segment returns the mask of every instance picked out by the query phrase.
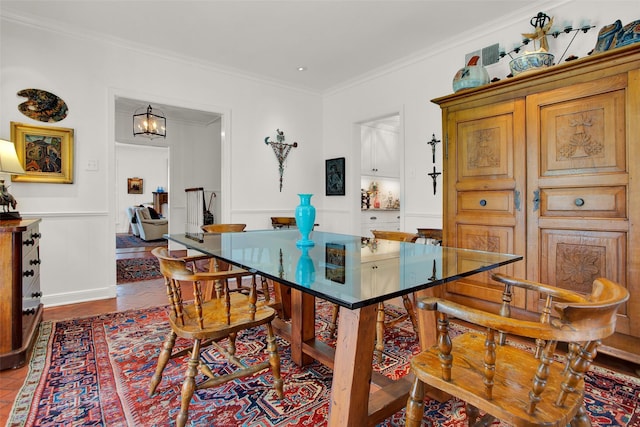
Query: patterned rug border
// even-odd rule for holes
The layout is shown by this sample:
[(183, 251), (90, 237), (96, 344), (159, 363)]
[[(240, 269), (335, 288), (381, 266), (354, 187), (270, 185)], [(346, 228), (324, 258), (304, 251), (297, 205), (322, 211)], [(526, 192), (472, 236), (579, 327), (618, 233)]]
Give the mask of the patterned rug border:
[[(33, 419), (37, 413), (29, 411), (35, 401), (40, 401), (45, 388), (42, 377), (51, 364), (51, 356), (48, 352), (57, 324), (72, 321), (96, 322), (107, 321), (119, 317), (125, 319), (134, 319), (144, 315), (153, 316), (166, 311), (168, 306), (153, 307), (112, 312), (54, 321), (43, 321), (29, 362), (28, 372), (22, 387), (18, 393), (7, 422), (7, 427), (23, 427), (27, 425), (40, 425)], [(615, 419), (619, 424), (629, 427), (640, 426), (640, 408), (637, 402), (640, 391), (640, 378), (630, 375), (619, 373), (595, 364), (591, 368), (590, 372), (595, 374), (594, 379), (586, 384), (590, 395), (594, 395), (615, 406), (620, 407), (620, 401), (611, 401), (612, 397), (635, 403), (630, 414), (614, 412)], [(447, 415), (446, 421), (442, 420), (436, 425), (458, 426), (464, 417), (464, 404), (454, 399), (442, 404), (441, 410), (437, 415)], [(605, 396), (611, 385), (613, 380), (624, 386), (623, 397), (619, 393)], [(388, 426), (402, 425), (402, 418), (397, 413), (381, 425)], [(594, 393), (593, 389), (600, 380), (604, 382)], [(621, 408), (629, 407), (628, 403)], [(607, 422), (608, 426), (615, 425)], [(615, 380), (610, 379), (620, 377)], [(593, 425), (602, 425), (597, 423)]]

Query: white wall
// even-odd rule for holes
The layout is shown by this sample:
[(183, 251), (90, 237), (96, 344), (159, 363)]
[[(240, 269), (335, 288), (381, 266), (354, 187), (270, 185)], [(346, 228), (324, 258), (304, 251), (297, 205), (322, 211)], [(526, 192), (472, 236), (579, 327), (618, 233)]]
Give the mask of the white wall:
[[(228, 164), (223, 164), (231, 176), (224, 185), (229, 189), (226, 221), (246, 222), (249, 228), (265, 228), (270, 224), (269, 217), (287, 206), (293, 211), (298, 202), (297, 193), (304, 192), (319, 194), (323, 187), (322, 136), (322, 105), (320, 95), (291, 89), (237, 76), (173, 59), (145, 54), (99, 40), (67, 33), (41, 22), (19, 21), (2, 16), (0, 28), (0, 137), (10, 139), (10, 121), (39, 124), (21, 114), (16, 106), (24, 100), (15, 94), (26, 87), (45, 89), (63, 98), (69, 107), (69, 114), (63, 121), (52, 125), (75, 129), (75, 160), (74, 183), (69, 185), (29, 183), (13, 183), (11, 188), (23, 217), (42, 217), (41, 230), (41, 284), (44, 304), (48, 306), (115, 296), (115, 235), (117, 218), (115, 161), (114, 100), (117, 96), (224, 114), (223, 129), (225, 135), (222, 150), (228, 154)], [(277, 128), (284, 129), (288, 141), (300, 143), (288, 158), (283, 191), (278, 190), (277, 162), (271, 148), (264, 144), (265, 136), (274, 136)], [(171, 175), (182, 175), (182, 182), (194, 182), (193, 174), (203, 168), (195, 150), (173, 147)], [(87, 170), (88, 161), (98, 161), (98, 171)]]
[[(640, 17), (640, 9), (637, 1), (615, 1), (601, 2), (576, 0), (560, 2), (549, 2), (549, 7), (540, 9), (539, 5), (499, 22), (483, 23), (482, 28), (460, 33), (460, 37), (443, 46), (436, 46), (421, 57), (411, 58), (402, 63), (337, 90), (324, 97), (324, 120), (323, 129), (325, 158), (346, 156), (346, 168), (351, 182), (347, 187), (347, 197), (327, 199), (324, 204), (325, 211), (332, 213), (331, 221), (323, 224), (339, 232), (359, 233), (359, 179), (355, 176), (360, 169), (360, 148), (353, 124), (386, 115), (395, 111), (401, 111), (405, 144), (403, 185), (402, 204), (403, 230), (414, 231), (419, 227), (440, 227), (442, 223), (442, 175), (438, 179), (437, 195), (433, 196), (432, 179), (426, 174), (433, 171), (431, 146), (427, 144), (435, 133), (437, 139), (442, 139), (441, 114), (438, 106), (430, 102), (431, 99), (452, 93), (452, 78), (464, 64), (466, 54), (498, 42), (509, 50), (521, 39), (521, 33), (531, 32), (530, 19), (541, 10), (554, 17), (557, 24), (567, 22), (577, 27), (587, 17), (596, 28), (586, 33), (579, 33), (564, 58), (572, 54), (583, 58), (594, 46), (599, 28), (620, 19), (624, 25)], [(572, 35), (549, 39), (550, 49), (559, 59)], [(508, 73), (508, 58), (504, 58), (498, 64), (487, 67), (491, 77), (505, 78)], [(436, 147), (436, 169), (445, 174), (442, 164), (443, 142)]]
[[(520, 33), (530, 31), (529, 20), (540, 10), (536, 9), (495, 23), (481, 23), (482, 28), (462, 33), (447, 46), (434, 46), (434, 50), (323, 96), (278, 86), (169, 58), (150, 55), (99, 40), (69, 34), (49, 23), (0, 18), (0, 137), (9, 139), (11, 121), (39, 124), (19, 113), (16, 106), (24, 100), (15, 94), (25, 88), (45, 89), (63, 98), (69, 106), (68, 118), (51, 126), (75, 128), (75, 178), (73, 184), (12, 183), (11, 191), (18, 200), (22, 215), (42, 217), (41, 278), (44, 305), (54, 305), (115, 296), (116, 176), (115, 172), (114, 97), (120, 96), (223, 114), (222, 177), (227, 172), (230, 178), (221, 184), (223, 191), (228, 187), (228, 208), (220, 220), (247, 223), (249, 229), (269, 227), (269, 216), (291, 214), (298, 203), (296, 193), (313, 193), (321, 229), (340, 232), (358, 232), (359, 222), (360, 154), (355, 123), (402, 112), (400, 138), (404, 138), (403, 229), (441, 225), (441, 191), (433, 197), (428, 171), (432, 169), (429, 142), (433, 133), (442, 136), (440, 109), (429, 100), (451, 92), (451, 78), (464, 62), (464, 54), (497, 42), (509, 46), (520, 39)], [(546, 13), (575, 24), (588, 17), (598, 28), (620, 18), (624, 24), (638, 18), (637, 0), (600, 2), (576, 1), (550, 2)], [(347, 197), (324, 197), (324, 158), (346, 157)], [(275, 139), (275, 129), (284, 129), (288, 143), (297, 142), (286, 163), (283, 192), (278, 191), (277, 162), (271, 148), (263, 143), (266, 136)], [(170, 175), (203, 168), (193, 162), (193, 153), (183, 153), (176, 147), (175, 167)], [(571, 50), (581, 57), (595, 45), (596, 30), (578, 36)], [(505, 77), (505, 60), (488, 71), (492, 76)], [(98, 171), (87, 170), (88, 161), (98, 161)], [(436, 167), (442, 171), (442, 161), (438, 159)]]

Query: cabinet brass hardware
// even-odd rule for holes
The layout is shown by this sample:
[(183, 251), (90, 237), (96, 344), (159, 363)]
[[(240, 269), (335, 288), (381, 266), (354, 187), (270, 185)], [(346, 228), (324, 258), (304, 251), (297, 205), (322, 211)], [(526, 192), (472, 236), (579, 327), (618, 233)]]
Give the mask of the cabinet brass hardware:
[(482, 205), (483, 207), (487, 205), (487, 201), (485, 199), (481, 199), (479, 203), (481, 207)]
[(574, 202), (576, 206), (580, 207), (584, 205), (585, 203), (584, 199), (580, 198), (576, 198)]
[(540, 191), (538, 190), (536, 190), (533, 192), (534, 196), (533, 200), (534, 206), (533, 211), (537, 211), (539, 209), (540, 197)]

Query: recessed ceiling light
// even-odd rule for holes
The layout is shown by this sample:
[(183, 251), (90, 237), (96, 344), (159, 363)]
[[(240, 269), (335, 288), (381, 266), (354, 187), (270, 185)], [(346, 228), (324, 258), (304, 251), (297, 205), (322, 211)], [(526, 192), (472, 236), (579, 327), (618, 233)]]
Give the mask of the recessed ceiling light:
[(301, 66), (297, 67), (297, 70), (300, 71), (306, 71), (307, 69), (307, 67)]

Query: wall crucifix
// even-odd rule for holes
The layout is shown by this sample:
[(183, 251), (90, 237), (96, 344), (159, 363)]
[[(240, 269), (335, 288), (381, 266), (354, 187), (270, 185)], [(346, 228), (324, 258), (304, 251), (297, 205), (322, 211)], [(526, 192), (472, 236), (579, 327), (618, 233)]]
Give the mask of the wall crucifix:
[(437, 182), (436, 180), (439, 175), (441, 175), (441, 172), (437, 172), (435, 166), (433, 166), (433, 172), (427, 174), (432, 177), (433, 183), (433, 193), (435, 196), (437, 187)]
[(284, 132), (279, 129), (276, 130), (277, 135), (276, 137), (276, 141), (270, 141), (270, 137), (268, 136), (264, 139), (264, 143), (271, 146), (278, 161), (279, 167), (279, 189), (282, 193), (283, 180), (284, 168), (284, 163), (291, 149), (297, 147), (299, 143), (288, 144), (284, 143), (285, 139)]
[(435, 165), (436, 159), (435, 155), (436, 149), (436, 144), (440, 143), (441, 142), (440, 140), (436, 140), (435, 135), (434, 133), (431, 141), (427, 142), (428, 144), (432, 146), (432, 161)]

